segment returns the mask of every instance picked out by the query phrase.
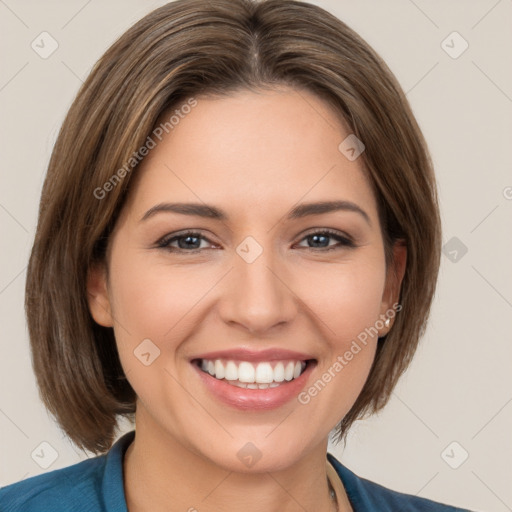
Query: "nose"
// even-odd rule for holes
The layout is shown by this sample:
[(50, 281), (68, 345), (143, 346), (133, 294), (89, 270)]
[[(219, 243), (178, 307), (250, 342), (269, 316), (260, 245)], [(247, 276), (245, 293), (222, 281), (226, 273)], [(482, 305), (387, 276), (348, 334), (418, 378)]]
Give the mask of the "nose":
[(226, 279), (219, 306), (221, 318), (228, 324), (236, 325), (254, 335), (262, 336), (275, 328), (290, 323), (297, 314), (298, 306), (297, 297), (293, 290), (293, 281), (283, 265), (277, 262), (270, 249), (266, 249), (253, 261), (247, 260), (235, 253), (233, 259), (233, 267)]

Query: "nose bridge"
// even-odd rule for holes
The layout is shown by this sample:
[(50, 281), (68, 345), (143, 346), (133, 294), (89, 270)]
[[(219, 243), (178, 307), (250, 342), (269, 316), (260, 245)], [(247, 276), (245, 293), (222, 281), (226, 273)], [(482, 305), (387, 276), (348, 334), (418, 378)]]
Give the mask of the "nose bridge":
[(233, 263), (234, 267), (230, 274), (230, 285), (223, 299), (223, 312), (224, 320), (239, 323), (252, 332), (267, 330), (278, 324), (290, 321), (295, 313), (295, 305), (294, 295), (287, 284), (283, 266), (279, 261), (279, 257), (272, 248), (271, 235), (266, 235), (264, 245), (259, 243), (253, 236), (246, 237), (236, 248), (236, 252)]

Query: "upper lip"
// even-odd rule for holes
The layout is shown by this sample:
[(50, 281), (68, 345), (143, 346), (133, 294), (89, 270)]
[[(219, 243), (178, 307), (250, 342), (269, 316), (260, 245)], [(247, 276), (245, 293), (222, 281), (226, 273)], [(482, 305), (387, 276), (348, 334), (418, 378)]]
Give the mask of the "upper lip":
[(219, 359), (236, 360), (252, 362), (256, 362), (282, 360), (295, 360), (306, 361), (314, 358), (311, 355), (304, 353), (285, 349), (273, 348), (258, 350), (252, 350), (244, 348), (236, 348), (238, 349), (221, 350), (200, 354), (191, 359), (203, 359), (212, 360)]

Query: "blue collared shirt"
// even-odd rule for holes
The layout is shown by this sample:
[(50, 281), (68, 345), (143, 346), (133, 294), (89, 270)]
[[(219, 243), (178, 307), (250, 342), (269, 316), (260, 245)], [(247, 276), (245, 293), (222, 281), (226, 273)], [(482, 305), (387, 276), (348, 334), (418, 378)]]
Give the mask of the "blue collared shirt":
[[(106, 454), (91, 458), (68, 467), (41, 474), (4, 487), (0, 489), (0, 512), (127, 512), (123, 481), (123, 459), (125, 451), (134, 438), (135, 431), (131, 431), (120, 438)], [(446, 505), (423, 498), (394, 491), (358, 476), (343, 465), (328, 452), (327, 457), (341, 478), (354, 512), (469, 512), (468, 510)], [(202, 510), (198, 503), (196, 509)]]

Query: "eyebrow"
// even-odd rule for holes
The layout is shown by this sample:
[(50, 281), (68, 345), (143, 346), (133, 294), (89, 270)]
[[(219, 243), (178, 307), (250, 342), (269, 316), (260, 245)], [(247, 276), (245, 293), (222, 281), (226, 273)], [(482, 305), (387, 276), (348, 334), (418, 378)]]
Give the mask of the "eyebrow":
[[(160, 203), (149, 209), (143, 216), (140, 221), (144, 221), (157, 214), (167, 212), (213, 219), (224, 221), (230, 220), (228, 214), (223, 210), (214, 206), (200, 203)], [(304, 203), (294, 207), (286, 216), (287, 220), (292, 220), (314, 215), (319, 215), (339, 211), (343, 211), (354, 212), (360, 214), (370, 226), (372, 225), (368, 214), (360, 207), (356, 204), (350, 201), (323, 201), (325, 202)]]

